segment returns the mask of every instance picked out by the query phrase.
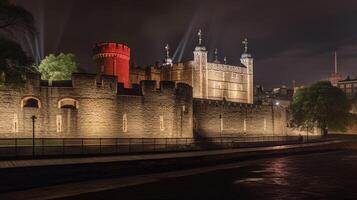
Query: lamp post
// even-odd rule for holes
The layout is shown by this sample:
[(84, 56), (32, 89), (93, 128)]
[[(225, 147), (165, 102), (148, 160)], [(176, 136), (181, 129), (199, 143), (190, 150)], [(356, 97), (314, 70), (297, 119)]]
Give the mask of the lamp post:
[(305, 124), (306, 122), (306, 142), (308, 142), (309, 138), (309, 130), (308, 123), (306, 120)]
[(32, 138), (32, 155), (35, 156), (35, 122), (37, 118), (37, 117), (33, 115), (31, 118), (32, 120), (32, 133), (33, 137)]

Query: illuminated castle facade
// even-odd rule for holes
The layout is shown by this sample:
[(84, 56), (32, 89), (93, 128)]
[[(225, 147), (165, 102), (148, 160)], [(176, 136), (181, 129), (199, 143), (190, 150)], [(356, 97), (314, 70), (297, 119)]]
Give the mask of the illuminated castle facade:
[(202, 99), (221, 100), (252, 104), (253, 102), (253, 58), (248, 52), (248, 43), (247, 39), (244, 40), (245, 50), (241, 57), (241, 65), (228, 65), (225, 58), (223, 64), (218, 60), (217, 49), (215, 52), (215, 59), (212, 63), (208, 61), (207, 52), (206, 48), (202, 43), (202, 34), (200, 30), (198, 34), (199, 41), (193, 53), (194, 55), (193, 60), (180, 63), (173, 63), (169, 55), (169, 48), (166, 46), (167, 55), (162, 66), (157, 65), (146, 69), (133, 69), (131, 73), (131, 83), (137, 84), (142, 80), (149, 79), (159, 81), (164, 80), (173, 81), (177, 83), (185, 83), (193, 87), (193, 97)]
[[(284, 107), (275, 106), (253, 105), (253, 59), (247, 51), (247, 43), (245, 39), (245, 52), (241, 58), (242, 66), (234, 66), (219, 63), (217, 59), (213, 62), (208, 62), (206, 49), (202, 44), (201, 32), (199, 34), (199, 42), (194, 52), (194, 60), (186, 62), (173, 64), (167, 48), (167, 56), (163, 65), (158, 65), (145, 70), (139, 69), (133, 69), (129, 70), (130, 50), (127, 46), (115, 43), (100, 43), (95, 46), (93, 59), (98, 67), (98, 72), (94, 74), (74, 73), (71, 80), (50, 82), (46, 80), (41, 80), (40, 74), (27, 74), (25, 85), (0, 84), (0, 138), (32, 138), (32, 117), (36, 116), (35, 130), (37, 138), (172, 138), (213, 137), (228, 137), (266, 135), (298, 135), (303, 133), (288, 127), (289, 117)], [(309, 134), (320, 134), (316, 131)]]

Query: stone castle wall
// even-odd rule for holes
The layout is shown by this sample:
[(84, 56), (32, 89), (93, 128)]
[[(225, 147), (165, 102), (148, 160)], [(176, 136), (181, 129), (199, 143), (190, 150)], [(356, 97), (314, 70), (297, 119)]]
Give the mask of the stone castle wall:
[[(23, 87), (5, 86), (0, 86), (0, 131), (0, 138), (23, 137), (32, 137), (32, 123), (31, 116), (36, 116), (36, 137), (52, 138), (61, 137), (72, 138), (83, 137), (192, 137), (192, 90), (188, 85), (171, 82), (161, 82), (160, 90), (155, 88), (156, 81), (142, 81), (139, 94), (125, 94), (125, 92), (118, 91), (117, 81), (115, 77), (103, 76), (101, 84), (96, 82), (96, 75), (80, 74), (73, 74), (71, 86), (40, 86), (40, 77), (36, 75), (29, 77), (27, 83)], [(63, 99), (72, 99), (76, 101), (78, 105), (78, 109), (68, 108), (59, 108), (59, 102)], [(35, 98), (39, 100), (39, 108), (25, 107), (21, 106), (26, 98)]]
[[(71, 81), (50, 84), (40, 80), (40, 75), (28, 75), (26, 84), (22, 86), (16, 86), (0, 85), (0, 138), (32, 138), (32, 116), (38, 117), (35, 124), (36, 138), (76, 138), (80, 137), (95, 138), (154, 138), (201, 137), (223, 137), (266, 135), (292, 135), (305, 134), (298, 131), (287, 128), (288, 116), (285, 110), (281, 107), (263, 106), (224, 101), (197, 99), (192, 98), (192, 87), (184, 83), (177, 83), (170, 81), (160, 81), (158, 90), (156, 81), (143, 81), (131, 89), (127, 89), (117, 83), (117, 79), (112, 76), (102, 76), (99, 84), (97, 75), (85, 74), (74, 74)], [(38, 107), (25, 107), (27, 99), (38, 99)], [(69, 108), (65, 105), (69, 102), (75, 105)]]
[[(193, 100), (194, 122), (194, 133), (199, 137), (221, 137), (257, 136), (261, 135), (270, 136), (288, 136), (305, 135), (306, 132), (294, 129), (288, 127), (289, 116), (285, 108), (277, 106), (270, 106), (246, 104), (232, 102), (198, 99)], [(317, 129), (309, 131), (309, 135), (320, 135), (319, 131)]]

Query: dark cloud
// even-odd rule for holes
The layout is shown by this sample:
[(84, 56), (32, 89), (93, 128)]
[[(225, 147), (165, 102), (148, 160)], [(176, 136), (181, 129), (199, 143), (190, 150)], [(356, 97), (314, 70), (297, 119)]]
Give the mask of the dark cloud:
[(357, 19), (357, 2), (353, 0), (316, 0), (312, 1), (278, 0), (263, 1), (259, 0), (222, 0), (218, 1), (208, 0), (166, 0), (162, 1), (156, 0), (145, 1), (139, 0), (43, 0), (13, 1), (26, 7), (35, 15), (39, 27), (43, 26), (42, 35), (44, 43), (44, 50), (46, 54), (54, 52), (72, 52), (76, 54), (81, 66), (91, 71), (93, 67), (91, 56), (91, 48), (96, 42), (105, 41), (117, 41), (127, 43), (132, 49), (132, 60), (139, 65), (147, 65), (163, 58), (163, 48), (165, 43), (169, 43), (173, 54), (176, 50), (180, 52), (184, 50), (183, 59), (190, 58), (196, 41), (196, 33), (199, 28), (203, 29), (205, 36), (205, 43), (213, 59), (213, 49), (218, 48), (220, 53), (220, 57), (227, 56), (229, 63), (237, 64), (242, 50), (241, 40), (245, 37), (250, 38), (250, 50), (255, 59), (255, 81), (270, 86), (277, 86), (283, 84), (290, 84), (293, 78), (303, 84), (310, 83), (323, 77), (333, 69), (333, 59), (332, 52), (337, 49), (339, 53), (341, 73), (357, 76), (356, 58), (357, 40), (357, 27), (354, 23)]

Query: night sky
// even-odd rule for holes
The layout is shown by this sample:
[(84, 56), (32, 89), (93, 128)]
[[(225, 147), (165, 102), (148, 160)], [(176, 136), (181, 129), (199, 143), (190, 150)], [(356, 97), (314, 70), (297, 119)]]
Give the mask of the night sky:
[(92, 60), (92, 47), (96, 42), (107, 41), (116, 41), (125, 43), (132, 49), (132, 60), (135, 65), (145, 66), (164, 59), (164, 47), (167, 42), (171, 47), (171, 55), (175, 54), (174, 61), (192, 59), (192, 52), (197, 42), (197, 32), (200, 27), (204, 34), (204, 42), (209, 51), (210, 58), (213, 59), (214, 48), (218, 48), (221, 61), (226, 55), (230, 64), (239, 64), (239, 59), (243, 49), (241, 42), (246, 36), (250, 40), (249, 49), (255, 59), (255, 84), (260, 83), (267, 87), (279, 86), (284, 84), (290, 86), (293, 79), (299, 84), (307, 84), (327, 76), (333, 69), (333, 52), (337, 49), (339, 57), (339, 68), (341, 73), (353, 77), (357, 76), (357, 0), (351, 0), (241, 0), (221, 0), (217, 1), (209, 0), (141, 0), (13, 0), (13, 2), (22, 5), (34, 14), (43, 46), (44, 55), (61, 52), (70, 52), (75, 54), (81, 67), (90, 72), (94, 71), (94, 66)]

